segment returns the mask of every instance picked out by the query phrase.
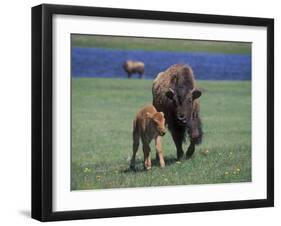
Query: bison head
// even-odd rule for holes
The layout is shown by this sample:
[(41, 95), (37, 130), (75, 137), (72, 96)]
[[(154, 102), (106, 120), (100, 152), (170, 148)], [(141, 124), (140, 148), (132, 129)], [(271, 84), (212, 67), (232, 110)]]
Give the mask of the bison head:
[(192, 105), (194, 99), (201, 97), (201, 91), (197, 89), (187, 90), (187, 89), (179, 87), (175, 89), (169, 88), (170, 89), (166, 92), (166, 96), (172, 101), (174, 110), (175, 116), (179, 125), (186, 125), (191, 128)]

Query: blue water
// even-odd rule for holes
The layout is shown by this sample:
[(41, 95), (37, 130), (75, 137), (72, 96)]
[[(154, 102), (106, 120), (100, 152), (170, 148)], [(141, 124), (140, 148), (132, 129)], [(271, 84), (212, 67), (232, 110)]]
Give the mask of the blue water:
[[(133, 60), (139, 60), (145, 63), (145, 69), (144, 78), (152, 79), (160, 72), (165, 70), (173, 64), (180, 63), (190, 65), (194, 71), (196, 79), (207, 80), (251, 80), (251, 55), (239, 54), (204, 53), (184, 52), (153, 51), (131, 50), (121, 50), (102, 48), (72, 48), (72, 76), (77, 77), (100, 77), (104, 78), (109, 77), (124, 78), (128, 77), (122, 67), (124, 61), (128, 59)], [(136, 74), (132, 77), (138, 77)]]

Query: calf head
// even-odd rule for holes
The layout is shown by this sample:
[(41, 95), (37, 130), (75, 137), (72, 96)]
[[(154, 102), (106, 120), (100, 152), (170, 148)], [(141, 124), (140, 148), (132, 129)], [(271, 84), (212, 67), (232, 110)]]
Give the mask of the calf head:
[(147, 117), (151, 119), (154, 127), (158, 135), (163, 136), (164, 136), (166, 132), (165, 129), (165, 120), (164, 113), (162, 112), (157, 112), (153, 114), (147, 113)]
[(175, 89), (169, 88), (169, 89), (166, 93), (166, 95), (173, 103), (174, 116), (175, 116), (177, 121), (179, 125), (186, 125), (191, 128), (191, 119), (193, 108), (193, 101), (201, 96), (201, 91), (195, 88), (190, 90), (191, 89), (187, 89), (184, 87), (179, 87)]

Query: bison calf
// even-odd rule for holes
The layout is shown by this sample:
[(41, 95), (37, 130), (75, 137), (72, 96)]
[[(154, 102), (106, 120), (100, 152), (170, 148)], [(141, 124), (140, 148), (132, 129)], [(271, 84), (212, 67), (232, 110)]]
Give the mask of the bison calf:
[(144, 73), (144, 67), (145, 67), (143, 62), (137, 61), (127, 60), (123, 65), (124, 70), (127, 72), (128, 76), (128, 78), (131, 78), (132, 74), (136, 74), (135, 73), (139, 74), (139, 78), (143, 78), (142, 77)]
[(151, 105), (147, 105), (138, 111), (135, 118), (133, 122), (133, 154), (131, 160), (131, 168), (135, 169), (134, 168), (135, 164), (135, 159), (136, 155), (139, 145), (139, 140), (141, 139), (143, 145), (144, 161), (144, 166), (147, 170), (151, 168), (151, 153), (150, 155), (151, 150), (149, 144), (154, 138), (155, 142), (157, 155), (158, 155), (161, 167), (165, 167), (165, 162), (164, 162), (162, 146), (161, 140), (161, 136), (165, 136), (165, 120), (163, 112), (157, 112), (155, 108)]

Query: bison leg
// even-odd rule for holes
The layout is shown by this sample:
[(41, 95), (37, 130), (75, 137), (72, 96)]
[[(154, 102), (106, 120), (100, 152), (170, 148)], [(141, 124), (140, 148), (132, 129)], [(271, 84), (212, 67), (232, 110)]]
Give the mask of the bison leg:
[(147, 170), (151, 169), (151, 163), (150, 150), (151, 152), (149, 145), (150, 144), (143, 143), (143, 147), (144, 159), (144, 168)]
[(156, 152), (159, 159), (159, 161), (161, 168), (165, 167), (165, 163), (163, 155), (162, 145), (161, 138), (160, 136), (157, 136), (156, 140), (155, 138)]
[(140, 80), (143, 76), (143, 73), (139, 73), (139, 78)]
[(186, 159), (190, 159), (192, 156), (195, 150), (195, 144), (192, 140), (191, 142), (186, 153)]
[(178, 127), (171, 129), (171, 131), (172, 137), (174, 142), (176, 146), (177, 152), (177, 160), (179, 160), (183, 159), (184, 151), (183, 153), (182, 144), (184, 139), (184, 135), (185, 133), (184, 128)]

